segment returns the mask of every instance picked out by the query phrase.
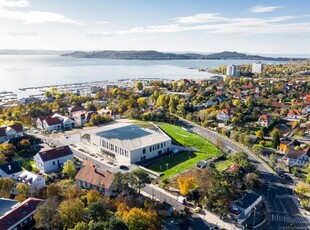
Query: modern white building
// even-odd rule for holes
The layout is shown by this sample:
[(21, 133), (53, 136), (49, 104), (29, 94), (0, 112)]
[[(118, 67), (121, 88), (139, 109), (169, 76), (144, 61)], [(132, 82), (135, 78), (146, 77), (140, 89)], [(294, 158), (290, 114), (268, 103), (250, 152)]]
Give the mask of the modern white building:
[(153, 129), (142, 128), (136, 125), (128, 123), (122, 123), (118, 122), (113, 124), (107, 125), (93, 131), (88, 132), (85, 136), (92, 145), (97, 148), (99, 153), (107, 155), (118, 160), (119, 162), (128, 163), (140, 162), (160, 155), (169, 152), (171, 149), (171, 138), (159, 129), (155, 125)]
[(237, 76), (237, 71), (238, 69), (236, 65), (228, 65), (226, 71), (226, 75), (229, 76)]
[(257, 62), (259, 63), (253, 63), (252, 66), (252, 73), (262, 73), (263, 71), (263, 63)]
[(37, 168), (41, 171), (45, 173), (48, 173), (61, 170), (64, 164), (67, 160), (72, 160), (73, 162), (73, 154), (69, 146), (64, 146), (62, 147), (61, 147), (37, 153), (34, 157), (34, 159), (36, 163)]
[(30, 186), (31, 192), (35, 192), (37, 189), (41, 189), (45, 187), (46, 186), (46, 182), (44, 176), (30, 172), (31, 171), (23, 171), (19, 176), (17, 179), (19, 181), (28, 185)]

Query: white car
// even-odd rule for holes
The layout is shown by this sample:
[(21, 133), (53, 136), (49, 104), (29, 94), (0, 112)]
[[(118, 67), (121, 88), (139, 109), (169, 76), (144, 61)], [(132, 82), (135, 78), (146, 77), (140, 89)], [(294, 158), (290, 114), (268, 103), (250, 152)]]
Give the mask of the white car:
[(186, 198), (182, 196), (180, 196), (177, 198), (177, 202), (178, 201), (183, 204), (187, 203), (186, 202)]

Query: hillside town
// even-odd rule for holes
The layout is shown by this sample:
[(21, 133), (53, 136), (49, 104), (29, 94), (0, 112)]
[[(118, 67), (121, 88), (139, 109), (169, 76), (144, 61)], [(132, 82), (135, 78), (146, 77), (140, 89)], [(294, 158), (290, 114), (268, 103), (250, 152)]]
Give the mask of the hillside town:
[(185, 226), (196, 226), (203, 229), (242, 229), (265, 229), (270, 226), (274, 229), (310, 229), (310, 80), (309, 75), (310, 61), (280, 64), (227, 65), (209, 71), (217, 75), (204, 79), (161, 80), (157, 79), (126, 80), (82, 88), (84, 93), (77, 90), (61, 90), (59, 86), (47, 88), (43, 95), (28, 98), (8, 100), (1, 104), (0, 114), (0, 229), (7, 229), (91, 229), (128, 230), (143, 229), (181, 229)]

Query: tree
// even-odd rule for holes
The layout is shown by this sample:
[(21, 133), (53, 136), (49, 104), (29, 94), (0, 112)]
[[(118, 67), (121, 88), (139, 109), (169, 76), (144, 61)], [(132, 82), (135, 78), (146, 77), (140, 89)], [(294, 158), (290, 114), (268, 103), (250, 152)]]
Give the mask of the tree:
[(7, 178), (0, 178), (0, 197), (10, 198), (10, 194), (12, 189), (13, 189), (14, 185), (14, 181), (12, 179), (5, 177)]
[(1, 144), (0, 147), (0, 153), (4, 154), (5, 156), (11, 158), (14, 153), (15, 151), (16, 153), (16, 148), (13, 144), (9, 143), (3, 143), (5, 144)]
[(245, 186), (249, 189), (254, 190), (252, 189), (258, 188), (261, 184), (261, 182), (258, 175), (254, 173), (250, 173), (246, 175), (244, 179)]
[(143, 83), (139, 81), (138, 80), (135, 84), (135, 88), (139, 90), (142, 90), (143, 88)]
[(66, 200), (61, 203), (59, 207), (59, 215), (60, 221), (64, 227), (64, 229), (72, 228), (75, 224), (76, 223), (83, 220), (83, 213), (84, 205), (80, 199), (76, 198), (77, 199)]
[(106, 220), (110, 218), (110, 213), (108, 211), (107, 207), (100, 202), (98, 201), (96, 202), (90, 203), (90, 205), (88, 207), (88, 218), (91, 220), (97, 221), (102, 220)]
[(133, 207), (135, 208), (130, 209), (127, 207), (124, 208), (123, 205), (120, 205), (117, 211), (117, 216), (120, 216), (124, 221), (130, 230), (143, 230), (148, 229), (155, 228), (159, 227), (160, 223), (159, 219), (158, 218), (157, 212), (151, 209), (147, 210), (146, 210), (139, 208)]
[(264, 132), (261, 130), (259, 130), (255, 133), (256, 135), (259, 139), (263, 139), (264, 137)]
[(131, 181), (130, 182), (133, 187), (137, 189), (138, 189), (138, 194), (140, 194), (140, 191), (142, 187), (143, 189), (146, 185), (151, 183), (151, 179), (148, 174), (144, 171), (140, 169), (136, 169), (138, 170), (135, 170), (130, 173), (131, 177)]
[(295, 186), (295, 190), (298, 195), (302, 197), (303, 197), (307, 196), (310, 192), (310, 186), (305, 183), (301, 182), (297, 182), (299, 183)]
[(47, 199), (46, 202), (39, 206), (36, 211), (34, 215), (34, 219), (36, 223), (36, 228), (52, 229), (54, 217), (57, 212), (58, 207), (58, 203), (57, 199)]
[(113, 186), (113, 190), (117, 192), (119, 194), (124, 195), (129, 194), (132, 189), (130, 188), (129, 183), (129, 179), (130, 175), (131, 174), (127, 173), (124, 174), (120, 172), (116, 172), (115, 174)]
[(179, 176), (177, 179), (178, 186), (180, 191), (180, 194), (186, 196), (189, 192), (190, 190), (195, 188), (196, 184), (196, 181), (194, 177), (186, 176)]
[(275, 128), (270, 134), (272, 138), (271, 145), (272, 147), (276, 149), (279, 145), (280, 143), (280, 139), (282, 136), (282, 134), (280, 130), (276, 128)]
[(120, 219), (118, 218), (113, 217), (111, 218), (110, 218), (109, 222), (107, 222), (106, 226), (106, 230), (128, 230), (128, 228), (126, 224)]
[(147, 106), (147, 101), (145, 97), (139, 97), (137, 100), (137, 104), (138, 102), (139, 107), (146, 108)]
[(270, 158), (272, 168), (273, 167), (275, 167), (277, 163), (277, 158), (276, 154), (272, 153), (274, 154), (271, 154), (269, 158)]
[(19, 143), (19, 147), (20, 145), (22, 149), (29, 149), (31, 146), (31, 144), (29, 140), (27, 139), (22, 139)]
[(16, 191), (20, 194), (22, 194), (26, 196), (28, 196), (30, 192), (30, 187), (27, 185), (23, 183), (19, 183), (16, 187)]
[(69, 177), (71, 179), (73, 179), (75, 177), (76, 173), (75, 165), (74, 165), (73, 161), (69, 160), (67, 160), (64, 164), (63, 168), (62, 173)]
[(94, 189), (91, 189), (87, 194), (86, 199), (87, 197), (87, 204), (90, 205), (92, 203), (96, 202), (100, 200), (101, 196), (100, 192)]
[(54, 197), (61, 197), (62, 190), (60, 186), (56, 184), (50, 184), (49, 186), (48, 184), (46, 191), (47, 195), (49, 198)]

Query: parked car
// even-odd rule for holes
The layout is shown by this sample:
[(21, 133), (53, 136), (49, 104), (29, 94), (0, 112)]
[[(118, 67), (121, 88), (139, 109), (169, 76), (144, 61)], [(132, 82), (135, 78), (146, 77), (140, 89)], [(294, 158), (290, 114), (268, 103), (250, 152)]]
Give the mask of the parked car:
[(283, 179), (289, 182), (293, 182), (293, 180), (289, 175), (285, 174), (282, 176)]
[(177, 198), (177, 202), (178, 201), (183, 204), (187, 203), (186, 202), (186, 198), (182, 196), (180, 196)]
[(203, 160), (201, 161), (199, 161), (196, 166), (199, 168), (206, 168), (207, 164), (207, 162)]
[(123, 170), (129, 170), (129, 167), (124, 165), (120, 165), (119, 168)]

